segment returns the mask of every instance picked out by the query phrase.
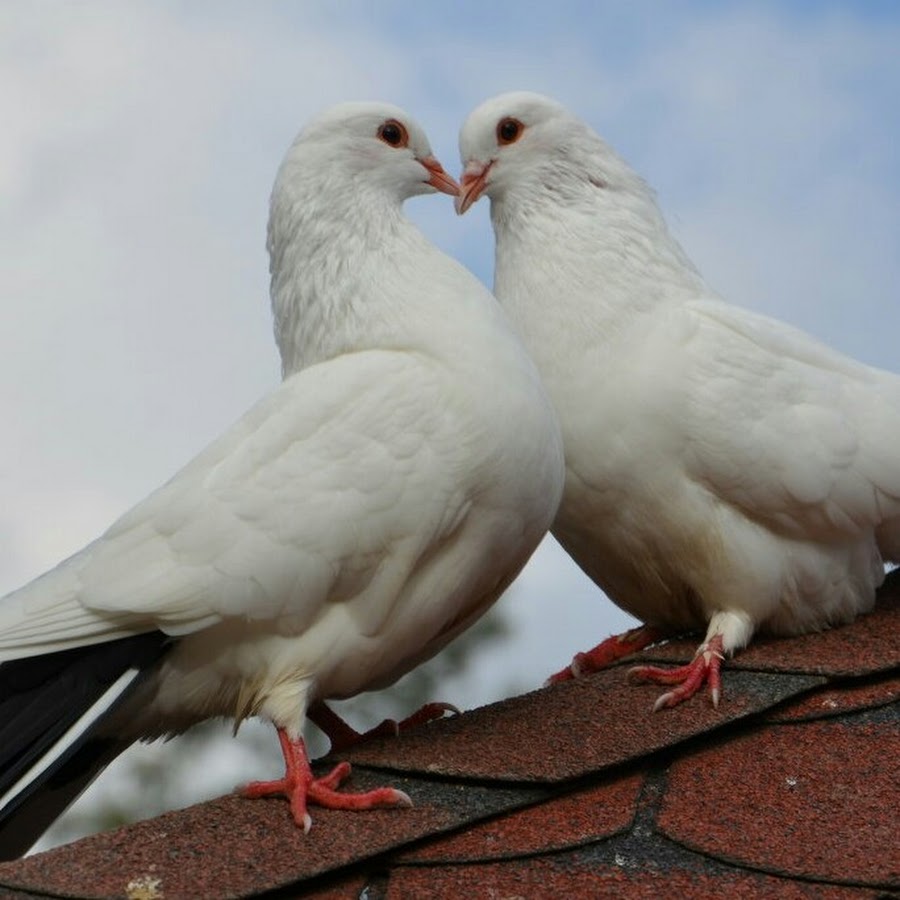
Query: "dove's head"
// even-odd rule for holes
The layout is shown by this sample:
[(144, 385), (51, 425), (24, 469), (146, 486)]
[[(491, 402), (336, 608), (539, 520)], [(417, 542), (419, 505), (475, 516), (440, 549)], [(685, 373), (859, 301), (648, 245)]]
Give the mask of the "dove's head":
[(542, 196), (553, 202), (570, 205), (610, 187), (620, 187), (640, 181), (614, 151), (585, 124), (556, 101), (536, 93), (510, 92), (487, 100), (470, 114), (461, 128), (459, 142), (463, 170), (460, 191), (456, 199), (456, 211), (462, 215), (484, 193), (496, 203), (515, 195), (523, 199)]
[(270, 258), (271, 298), (283, 371), (287, 373), (362, 344), (370, 323), (359, 312), (368, 305), (356, 302), (373, 294), (373, 280), (382, 272), (393, 271), (410, 257), (427, 267), (427, 241), (402, 214), (402, 203), (411, 196), (439, 191), (455, 196), (459, 187), (436, 160), (422, 127), (401, 108), (382, 102), (360, 102), (337, 105), (310, 121), (294, 140), (279, 169), (271, 196), (267, 243)]
[(307, 124), (294, 141), (282, 164), (275, 187), (275, 194), (281, 192), (301, 197), (307, 193), (315, 193), (309, 199), (333, 205), (342, 196), (353, 203), (373, 189), (399, 204), (411, 196), (438, 191), (453, 195), (458, 194), (458, 185), (443, 169), (433, 154), (427, 136), (419, 124), (401, 108), (382, 102), (353, 102), (338, 105), (324, 112)]

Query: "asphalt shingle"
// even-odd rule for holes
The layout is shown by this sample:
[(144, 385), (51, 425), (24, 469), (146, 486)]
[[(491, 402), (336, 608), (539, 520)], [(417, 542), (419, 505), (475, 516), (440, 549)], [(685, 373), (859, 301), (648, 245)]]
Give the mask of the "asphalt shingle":
[[(267, 896), (385, 900), (455, 896), (592, 897), (724, 896), (822, 898), (883, 897), (900, 891), (900, 574), (892, 573), (873, 613), (844, 628), (791, 640), (760, 639), (723, 669), (723, 699), (716, 711), (705, 696), (652, 715), (649, 710), (659, 688), (627, 681), (627, 662), (602, 672), (436, 722), (393, 739), (371, 741), (343, 754), (354, 762), (351, 790), (391, 783), (412, 795), (416, 808), (352, 813), (313, 809), (315, 828), (305, 837), (291, 822), (285, 803), (226, 797), (81, 841), (29, 858), (0, 865), (0, 895), (151, 898)], [(694, 651), (696, 638), (648, 649), (637, 658), (682, 661)]]

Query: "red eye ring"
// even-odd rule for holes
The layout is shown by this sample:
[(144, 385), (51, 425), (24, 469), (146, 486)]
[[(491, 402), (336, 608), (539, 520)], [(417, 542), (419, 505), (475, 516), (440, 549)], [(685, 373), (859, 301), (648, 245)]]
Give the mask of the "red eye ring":
[(525, 129), (525, 125), (519, 120), (512, 117), (505, 117), (498, 122), (496, 130), (497, 141), (499, 145), (508, 145), (516, 142), (521, 136)]
[(377, 134), (378, 138), (390, 146), (396, 148), (404, 148), (408, 146), (409, 142), (409, 135), (407, 129), (402, 123), (395, 119), (390, 119), (382, 123), (378, 130)]

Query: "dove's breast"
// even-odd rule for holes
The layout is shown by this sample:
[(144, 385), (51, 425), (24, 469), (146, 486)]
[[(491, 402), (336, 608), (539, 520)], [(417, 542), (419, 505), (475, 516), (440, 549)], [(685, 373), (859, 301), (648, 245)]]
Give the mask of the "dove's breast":
[[(750, 391), (732, 387), (717, 401), (705, 368), (712, 368), (717, 347), (704, 345), (702, 369), (689, 349), (705, 335), (694, 316), (672, 316), (644, 327), (639, 337), (571, 358), (568, 368), (553, 370), (547, 384), (560, 412), (566, 449), (567, 483), (553, 532), (565, 549), (616, 604), (645, 622), (677, 629), (701, 629), (720, 609), (741, 611), (761, 630), (792, 635), (848, 621), (872, 605), (875, 590), (883, 578), (882, 554), (888, 543), (877, 530), (877, 517), (850, 516), (815, 519), (818, 507), (780, 500), (791, 496), (775, 460), (753, 456), (759, 425), (752, 411)], [(802, 460), (795, 451), (797, 479), (812, 470), (813, 454)], [(882, 530), (887, 534), (893, 520), (886, 520)]]
[[(284, 614), (254, 622), (234, 618), (182, 638), (143, 697), (143, 732), (179, 731), (208, 716), (298, 718), (312, 700), (347, 696), (386, 686), (435, 653), (484, 613), (519, 572), (551, 524), (561, 495), (563, 479), (562, 445), (555, 413), (525, 353), (500, 341), (493, 358), (470, 367), (463, 351), (452, 362), (426, 353), (405, 354), (359, 404), (359, 418), (346, 417), (367, 432), (367, 443), (330, 436), (329, 447), (363, 447), (359, 458), (344, 459), (345, 482), (331, 486), (328, 503), (298, 496), (294, 514), (317, 523), (303, 548), (309, 565), (287, 545), (273, 549), (272, 564), (282, 568), (285, 594), (262, 599), (268, 607), (280, 603)], [(316, 580), (306, 577), (306, 567), (316, 561)], [(289, 484), (280, 491), (283, 500), (290, 496)], [(291, 596), (290, 583), (301, 593)]]

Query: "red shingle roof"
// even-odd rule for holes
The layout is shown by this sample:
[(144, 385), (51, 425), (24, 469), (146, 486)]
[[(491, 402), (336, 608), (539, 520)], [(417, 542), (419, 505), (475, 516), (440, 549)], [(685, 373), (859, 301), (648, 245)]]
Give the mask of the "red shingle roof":
[[(659, 687), (629, 684), (627, 664), (428, 725), (394, 739), (372, 741), (341, 755), (354, 763), (353, 789), (390, 784), (409, 792), (415, 809), (351, 813), (314, 809), (314, 829), (306, 837), (292, 825), (285, 804), (227, 797), (80, 841), (27, 859), (0, 865), (2, 896), (130, 897), (236, 897), (275, 891), (271, 896), (399, 898), (488, 897), (643, 897), (712, 895), (750, 897), (878, 897), (900, 886), (900, 572), (891, 576), (874, 612), (846, 628), (790, 640), (760, 640), (725, 668), (720, 710), (699, 697), (675, 709), (649, 713)], [(696, 643), (685, 639), (638, 654), (646, 660), (688, 661)]]

